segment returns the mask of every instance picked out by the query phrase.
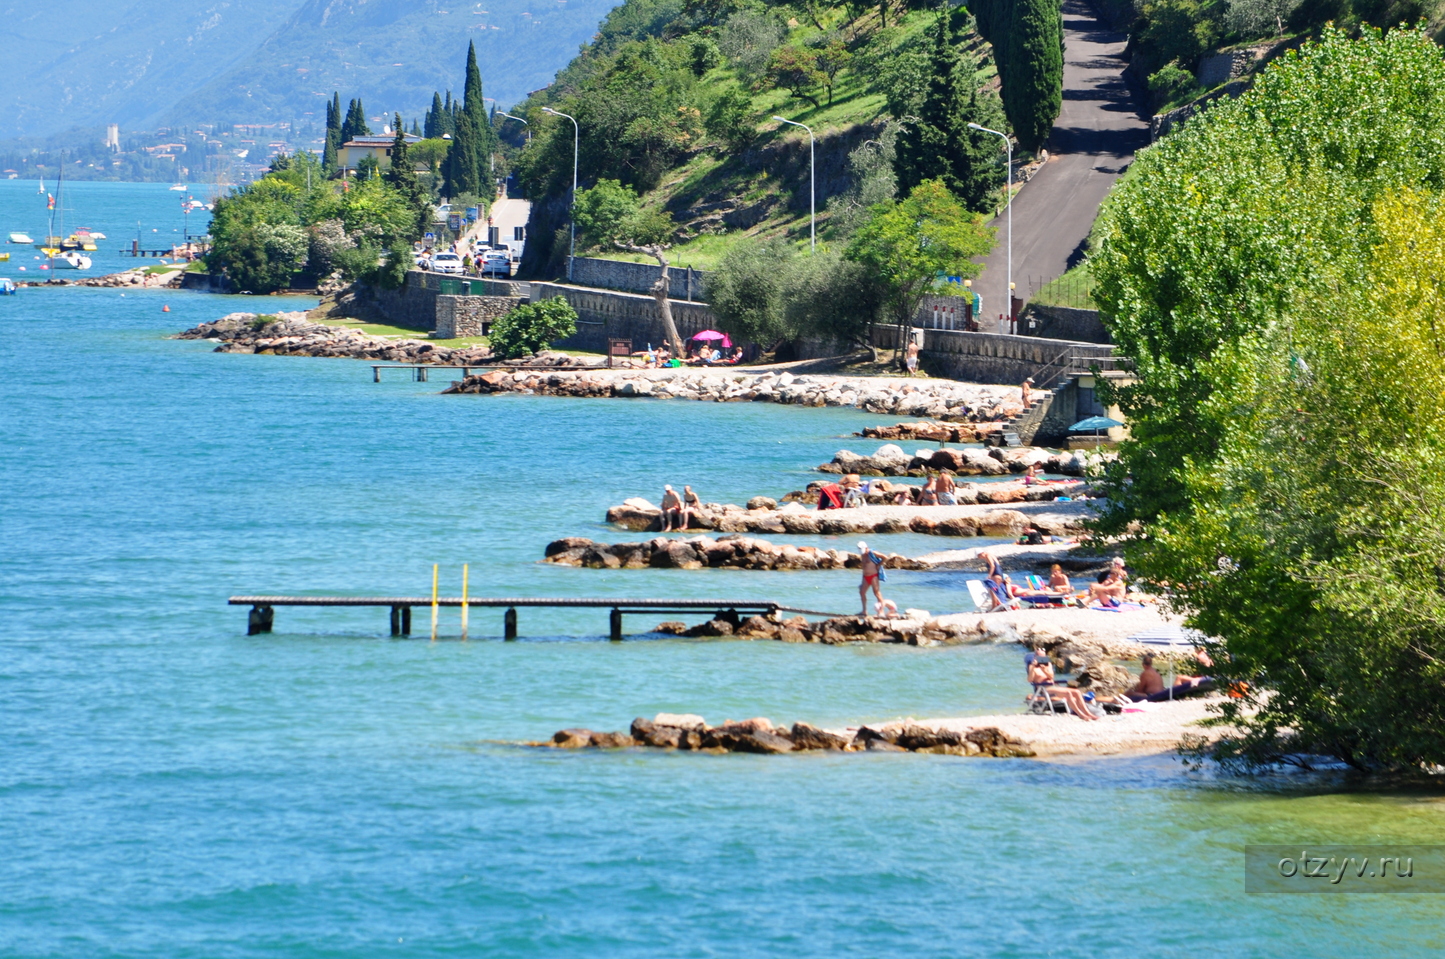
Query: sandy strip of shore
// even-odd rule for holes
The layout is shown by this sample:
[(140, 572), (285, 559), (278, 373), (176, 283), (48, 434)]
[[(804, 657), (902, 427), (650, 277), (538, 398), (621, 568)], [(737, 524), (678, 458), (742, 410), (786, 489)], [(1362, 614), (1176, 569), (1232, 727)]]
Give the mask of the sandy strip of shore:
[[(1011, 738), (1020, 741), (1039, 758), (1084, 755), (1107, 756), (1168, 753), (1175, 750), (1186, 737), (1202, 737), (1212, 741), (1228, 731), (1227, 727), (1204, 727), (1199, 723), (1211, 715), (1210, 707), (1223, 697), (1213, 696), (1155, 704), (1149, 712), (1125, 714), (1088, 722), (1070, 714), (1043, 715), (1028, 713), (991, 715), (925, 720), (906, 720), (910, 723), (934, 729), (948, 729), (962, 732), (995, 727)], [(836, 732), (851, 736), (856, 728)], [(875, 728), (885, 724), (869, 724)]]

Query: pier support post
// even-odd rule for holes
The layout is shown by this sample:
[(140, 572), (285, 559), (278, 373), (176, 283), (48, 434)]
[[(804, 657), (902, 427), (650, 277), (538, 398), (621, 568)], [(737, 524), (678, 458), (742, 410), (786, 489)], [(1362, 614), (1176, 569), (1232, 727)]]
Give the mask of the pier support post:
[(504, 614), (504, 640), (509, 641), (516, 640), (518, 635), (517, 618), (517, 613), (515, 607), (509, 607)]
[(401, 634), (401, 615), (402, 607), (394, 605), (390, 607), (390, 635), (394, 637)]
[(268, 634), (273, 631), (274, 615), (274, 608), (268, 605), (258, 605), (252, 607), (248, 614), (248, 635)]
[(401, 635), (408, 636), (411, 634), (411, 618), (412, 608), (404, 605), (401, 609)]
[(623, 638), (622, 626), (623, 622), (623, 615), (621, 609), (613, 608), (610, 613), (610, 640), (614, 642), (621, 642)]
[(380, 366), (373, 366), (373, 383), (380, 383)]
[(420, 382), (428, 382), (428, 371), (425, 366), (419, 366), (416, 368), (417, 376), (417, 380)]

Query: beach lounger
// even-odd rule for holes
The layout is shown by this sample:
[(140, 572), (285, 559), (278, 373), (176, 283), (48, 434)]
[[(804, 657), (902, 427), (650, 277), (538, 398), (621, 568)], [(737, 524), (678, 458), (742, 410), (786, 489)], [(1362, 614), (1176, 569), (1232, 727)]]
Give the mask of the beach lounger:
[(1025, 701), (1031, 714), (1052, 715), (1059, 713), (1068, 714), (1068, 706), (1062, 702), (1051, 698), (1045, 691), (1047, 686), (1031, 684), (1031, 693), (1027, 696)]

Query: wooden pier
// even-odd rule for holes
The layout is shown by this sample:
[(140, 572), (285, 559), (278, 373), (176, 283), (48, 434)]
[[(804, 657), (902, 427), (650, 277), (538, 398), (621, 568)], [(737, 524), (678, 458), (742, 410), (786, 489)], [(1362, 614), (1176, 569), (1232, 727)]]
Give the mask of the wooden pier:
[(274, 623), (274, 608), (279, 606), (340, 607), (390, 607), (390, 632), (392, 636), (410, 636), (412, 608), (462, 607), (503, 608), (504, 640), (514, 640), (518, 637), (517, 608), (609, 608), (610, 640), (623, 640), (623, 616), (639, 614), (662, 615), (712, 614), (729, 618), (786, 613), (827, 617), (847, 615), (798, 608), (767, 601), (701, 600), (602, 598), (523, 598), (401, 597), (291, 596), (230, 596), (228, 606), (251, 606), (248, 616), (248, 635), (272, 633)]

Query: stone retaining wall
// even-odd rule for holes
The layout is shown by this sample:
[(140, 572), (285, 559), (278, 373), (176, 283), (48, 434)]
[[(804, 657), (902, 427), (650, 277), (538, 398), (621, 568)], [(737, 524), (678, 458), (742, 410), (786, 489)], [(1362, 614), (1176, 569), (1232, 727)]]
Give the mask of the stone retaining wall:
[(1031, 303), (1020, 322), (1020, 335), (1103, 344), (1109, 344), (1111, 341), (1097, 311)]
[[(1060, 357), (1076, 356), (1104, 358), (1114, 356), (1113, 346), (1037, 337), (926, 329), (920, 363), (929, 374), (973, 383), (1017, 384), (1026, 377), (1039, 375), (1051, 366), (1058, 373)], [(880, 325), (874, 328), (875, 343), (882, 349), (894, 349), (897, 339), (897, 327)], [(1038, 388), (1047, 388), (1048, 383), (1038, 383)]]
[[(656, 302), (652, 296), (581, 288), (560, 284), (533, 282), (531, 286), (531, 301), (536, 302), (558, 296), (564, 297), (578, 314), (578, 334), (554, 344), (557, 348), (605, 352), (608, 338), (631, 338), (635, 350), (644, 349), (648, 344), (661, 345), (667, 340)], [(671, 309), (679, 335), (684, 339), (715, 325), (715, 319), (708, 305), (672, 300)]]
[[(578, 285), (649, 294), (660, 275), (661, 268), (655, 264), (637, 263), (597, 258), (577, 257), (573, 261), (570, 283)], [(689, 301), (700, 301), (705, 299), (709, 273), (687, 267), (672, 267), (669, 274), (671, 298)]]

